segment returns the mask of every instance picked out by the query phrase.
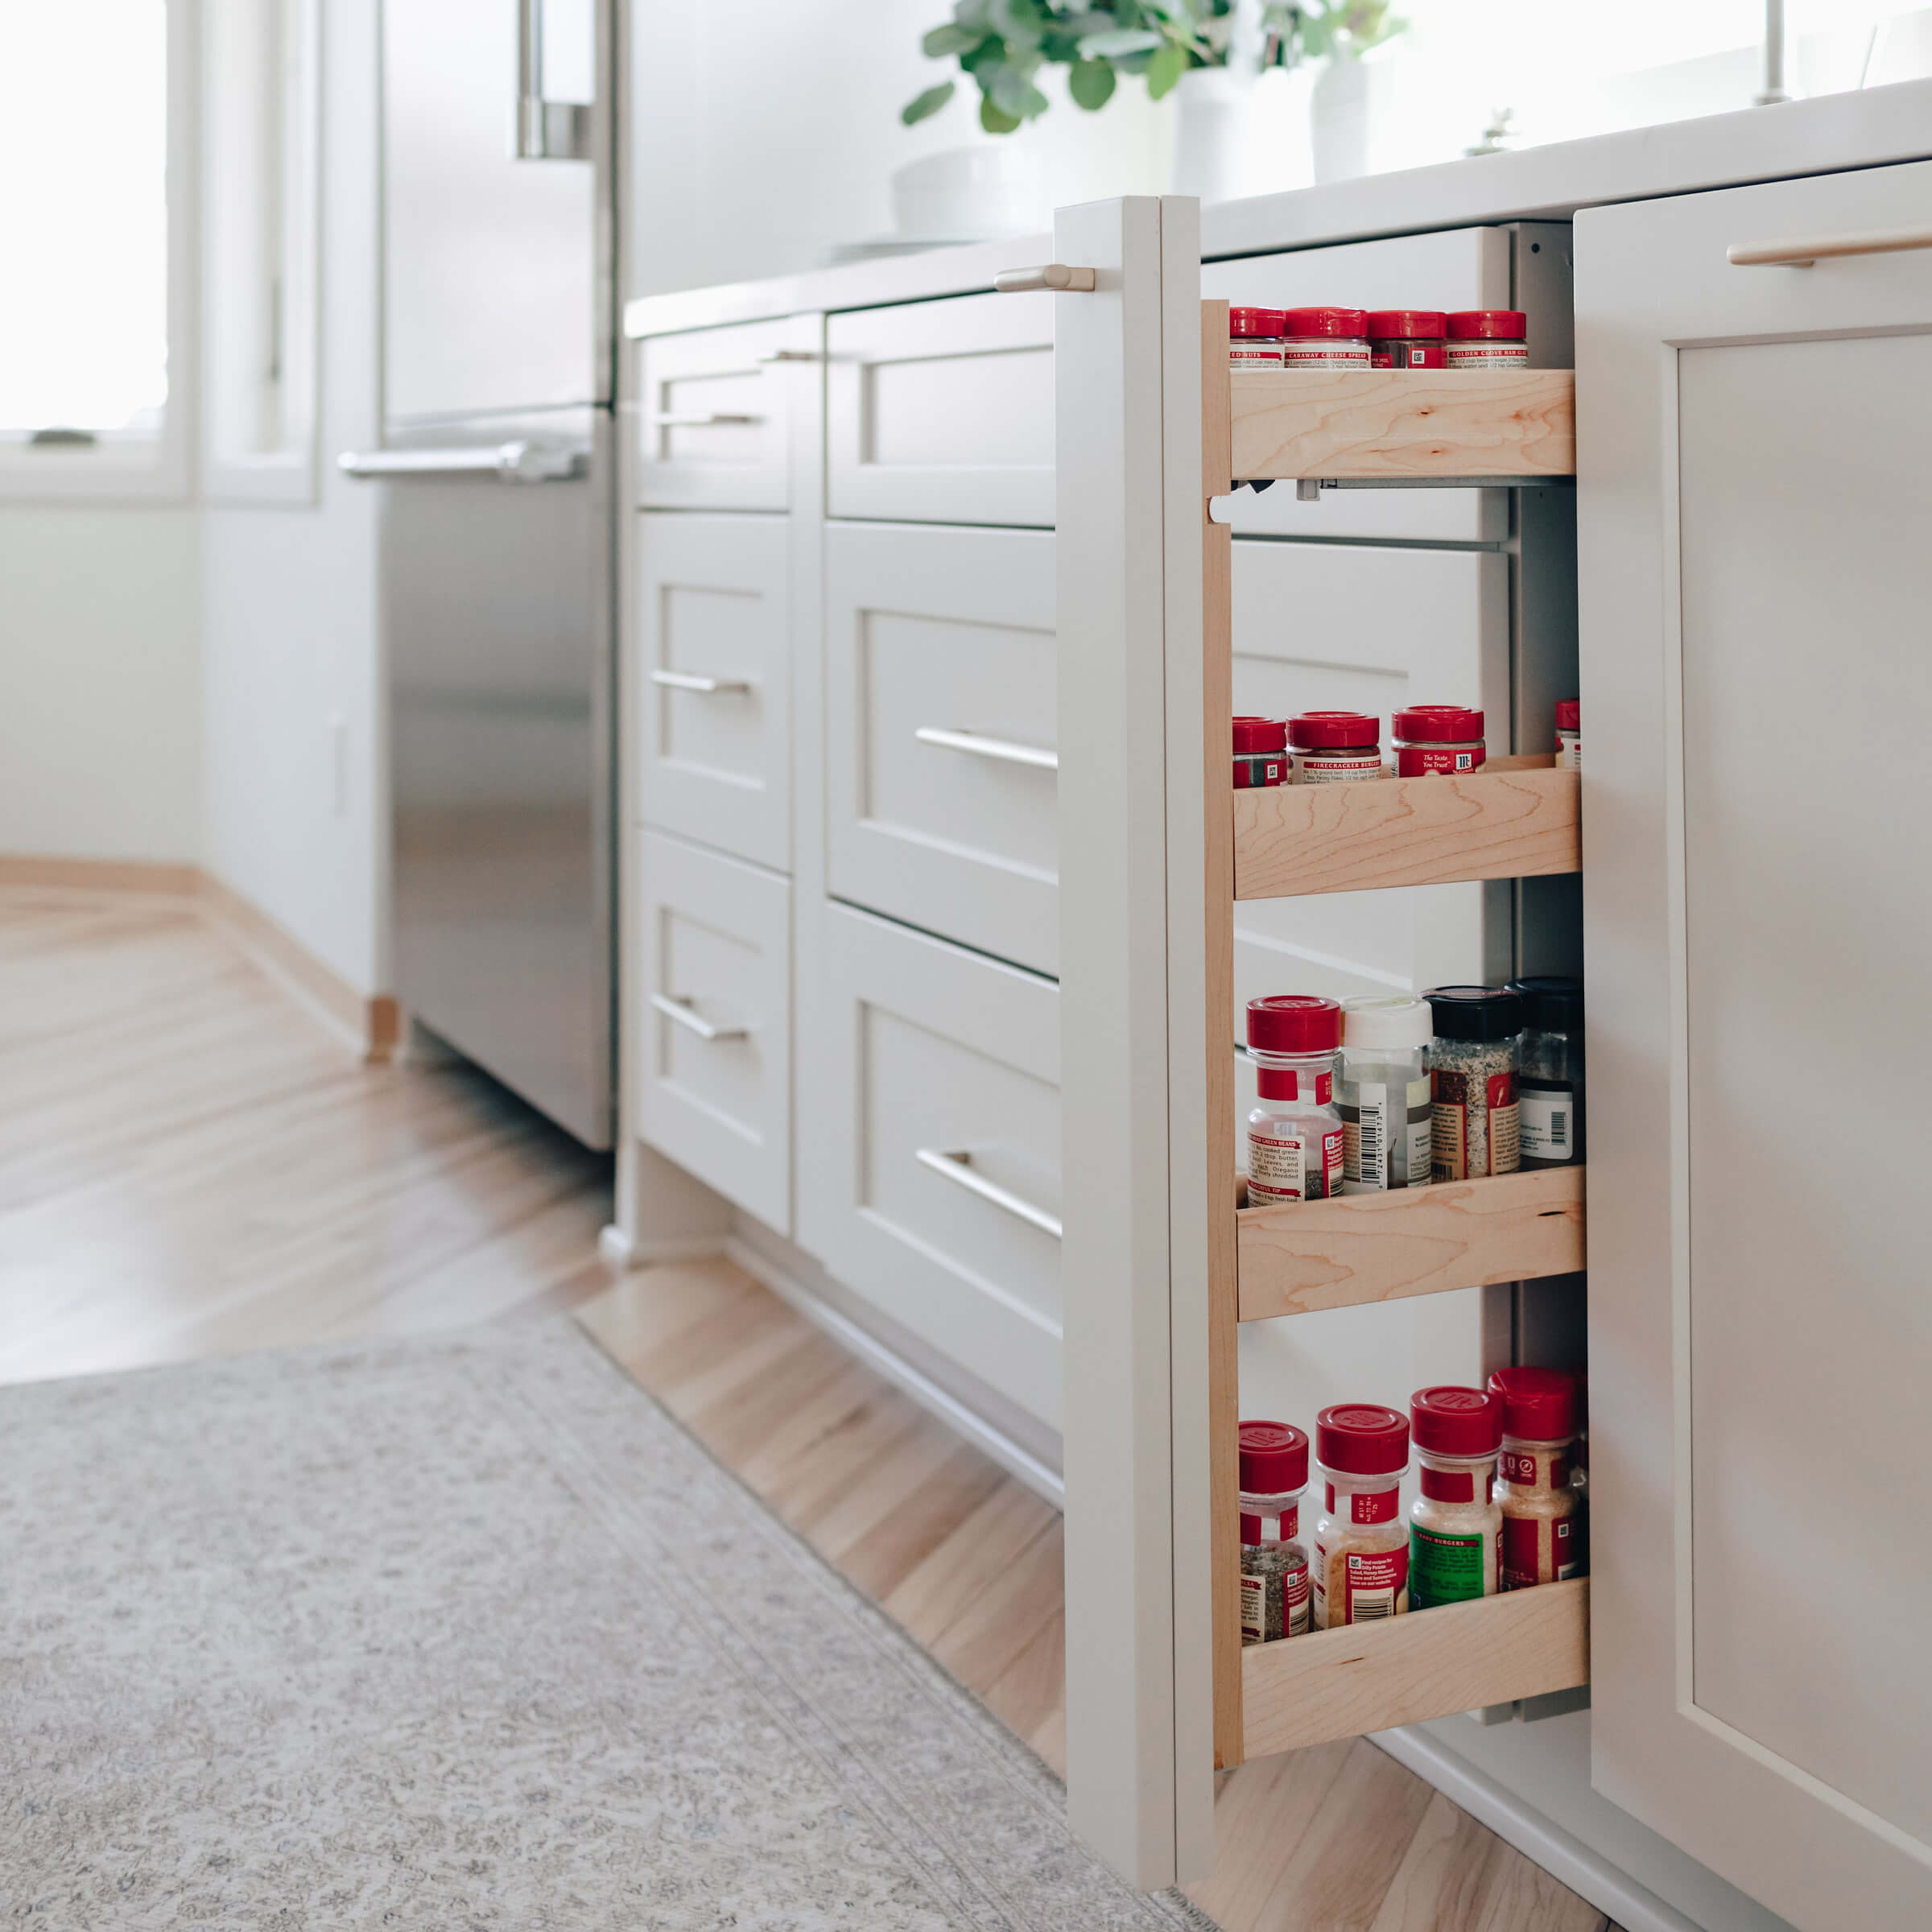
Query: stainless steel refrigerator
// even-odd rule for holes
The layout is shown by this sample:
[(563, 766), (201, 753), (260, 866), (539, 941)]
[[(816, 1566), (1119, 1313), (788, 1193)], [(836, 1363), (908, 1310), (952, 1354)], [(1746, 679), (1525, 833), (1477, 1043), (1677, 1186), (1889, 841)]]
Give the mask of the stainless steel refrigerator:
[(390, 698), (394, 990), (409, 1014), (593, 1148), (613, 1141), (614, 349), (613, 52), (610, 0), (384, 0), (382, 44), (382, 447), (344, 455), (341, 467), (381, 489), (381, 592)]

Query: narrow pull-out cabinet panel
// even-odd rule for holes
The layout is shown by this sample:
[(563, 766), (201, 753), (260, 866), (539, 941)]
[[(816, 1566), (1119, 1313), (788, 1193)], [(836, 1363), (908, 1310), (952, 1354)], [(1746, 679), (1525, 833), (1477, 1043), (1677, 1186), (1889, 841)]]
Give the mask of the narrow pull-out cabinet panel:
[(652, 513), (640, 518), (635, 690), (640, 813), (646, 822), (783, 871), (791, 857), (791, 629), (787, 609), (790, 521), (783, 517)]
[(828, 511), (832, 517), (1047, 526), (1055, 518), (1055, 408), (1052, 296), (1042, 294), (973, 295), (837, 314), (828, 319)]
[(1057, 782), (1054, 539), (1050, 532), (939, 530), (902, 525), (832, 525), (826, 530), (825, 767), (828, 889), (832, 894), (1048, 974), (1057, 971)]
[(819, 318), (800, 316), (646, 338), (637, 350), (642, 359), (636, 427), (639, 501), (644, 506), (781, 511), (790, 505), (790, 416), (794, 390), (789, 362), (816, 360), (820, 347)]
[[(1920, 539), (1932, 417), (1932, 254), (1889, 250), (1836, 259), (1830, 246), (1932, 220), (1932, 164), (1917, 163), (1584, 213), (1577, 222), (1581, 691), (1591, 735), (1582, 798), (1589, 1067), (1593, 1777), (1600, 1790), (1806, 1932), (1905, 1932), (1932, 1924), (1932, 1649), (1926, 1643), (1932, 1564), (1921, 1500), (1932, 1334), (1922, 1211), (1932, 1121), (1912, 1100), (1932, 954), (1932, 822), (1923, 808), (1922, 720), (1932, 708), (1932, 662), (1918, 646), (1932, 597), (1932, 555)], [(1734, 266), (1732, 250), (1817, 264)], [(1848, 749), (1820, 782), (1822, 738)]]
[(1059, 993), (1052, 983), (836, 905), (824, 915), (825, 1011), (813, 1018), (815, 1081), (801, 1198), (800, 1238), (833, 1274), (904, 1328), (1051, 1428), (1060, 1425)]
[(770, 1227), (788, 1232), (791, 1221), (791, 886), (784, 878), (658, 832), (645, 832), (638, 841), (639, 1024), (633, 1049), (638, 1125), (642, 1138)]

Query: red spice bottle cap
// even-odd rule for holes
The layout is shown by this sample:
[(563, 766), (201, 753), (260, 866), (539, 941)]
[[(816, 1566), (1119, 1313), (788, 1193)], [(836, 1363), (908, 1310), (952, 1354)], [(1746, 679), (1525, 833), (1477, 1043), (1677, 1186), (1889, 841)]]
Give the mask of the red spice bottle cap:
[(1315, 1053), (1340, 1050), (1343, 1017), (1339, 1002), (1321, 996), (1290, 994), (1256, 998), (1247, 1003), (1247, 1045), (1260, 1051), (1285, 1054)]
[(1412, 706), (1393, 714), (1392, 728), (1396, 737), (1411, 742), (1468, 742), (1483, 739), (1485, 715), (1480, 710), (1454, 706)]
[(1288, 742), (1298, 748), (1340, 748), (1376, 745), (1379, 741), (1380, 721), (1370, 715), (1344, 711), (1319, 711), (1300, 714), (1287, 721)]
[(1317, 1417), (1316, 1456), (1324, 1468), (1352, 1475), (1401, 1474), (1408, 1463), (1409, 1424), (1397, 1411), (1371, 1404), (1342, 1404), (1323, 1410)]
[(1368, 312), (1366, 317), (1367, 332), (1371, 341), (1438, 341), (1445, 337), (1447, 317), (1444, 312), (1391, 311)]
[(1560, 730), (1580, 731), (1580, 700), (1558, 700), (1554, 706), (1556, 727)]
[(1447, 331), (1448, 340), (1523, 340), (1526, 338), (1526, 313), (1504, 309), (1451, 312), (1447, 318)]
[(1248, 1420), (1238, 1423), (1240, 1490), (1250, 1495), (1278, 1495), (1302, 1489), (1308, 1481), (1309, 1444), (1306, 1434), (1292, 1425), (1269, 1420)]
[(1283, 312), (1278, 309), (1254, 307), (1233, 307), (1229, 309), (1229, 332), (1231, 338), (1246, 337), (1278, 338), (1283, 334)]
[(1328, 307), (1309, 307), (1282, 311), (1283, 333), (1290, 339), (1323, 339), (1359, 340), (1366, 339), (1367, 313), (1358, 309)]
[(1499, 1393), (1464, 1386), (1443, 1385), (1420, 1389), (1412, 1396), (1410, 1413), (1414, 1441), (1417, 1448), (1447, 1455), (1477, 1456), (1494, 1454), (1500, 1447), (1504, 1403)]
[(1495, 1370), (1489, 1379), (1489, 1387), (1503, 1398), (1503, 1431), (1510, 1437), (1538, 1442), (1560, 1442), (1575, 1435), (1576, 1378), (1567, 1372), (1533, 1366), (1515, 1366)]
[(1282, 721), (1258, 716), (1242, 716), (1232, 719), (1232, 749), (1235, 755), (1250, 755), (1283, 749), (1286, 744), (1286, 727)]

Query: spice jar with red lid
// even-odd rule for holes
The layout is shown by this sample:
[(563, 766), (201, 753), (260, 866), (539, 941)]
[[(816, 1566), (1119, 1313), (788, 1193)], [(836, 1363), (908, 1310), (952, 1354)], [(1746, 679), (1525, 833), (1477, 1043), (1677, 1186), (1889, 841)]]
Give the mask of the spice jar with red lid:
[(1289, 762), (1286, 749), (1286, 727), (1282, 721), (1244, 715), (1232, 720), (1233, 786), (1236, 790), (1283, 784), (1288, 781)]
[(1455, 706), (1424, 705), (1409, 707), (1393, 714), (1391, 723), (1396, 747), (1396, 771), (1398, 777), (1463, 774), (1478, 769), (1485, 762), (1484, 715), (1480, 709)]
[(1253, 1419), (1238, 1424), (1241, 1623), (1243, 1644), (1269, 1641), (1305, 1633), (1309, 1627), (1311, 1591), (1307, 1548), (1298, 1538), (1298, 1511), (1308, 1475), (1309, 1446), (1306, 1433), (1289, 1424)]
[(1443, 312), (1390, 311), (1368, 312), (1366, 323), (1373, 367), (1443, 369), (1448, 365), (1446, 336), (1447, 315)]
[(1324, 369), (1367, 368), (1371, 365), (1365, 311), (1328, 307), (1311, 307), (1283, 311), (1283, 362), (1286, 368)]
[(1526, 314), (1507, 309), (1450, 312), (1447, 318), (1447, 366), (1451, 369), (1492, 369), (1527, 366)]
[(1555, 704), (1556, 764), (1560, 769), (1580, 770), (1580, 700), (1558, 700)]
[(1503, 1402), (1500, 1393), (1476, 1388), (1446, 1385), (1418, 1390), (1410, 1400), (1411, 1434), (1419, 1470), (1420, 1495), (1410, 1509), (1410, 1588), (1412, 1610), (1493, 1594), (1499, 1588), (1501, 1513), (1491, 1492), (1501, 1440)]
[(1319, 996), (1292, 994), (1257, 998), (1248, 1002), (1246, 1021), (1249, 1056), (1257, 1069), (1257, 1104), (1247, 1119), (1248, 1195), (1250, 1206), (1262, 1207), (1328, 1198), (1341, 1192), (1344, 1145), (1343, 1122), (1333, 1103), (1333, 1071), (1342, 1031), (1342, 1011), (1337, 1001)]
[(1233, 306), (1229, 309), (1229, 363), (1231, 369), (1278, 369), (1282, 365), (1283, 311), (1274, 308)]
[(1292, 749), (1290, 782), (1311, 784), (1377, 778), (1382, 775), (1379, 720), (1366, 713), (1337, 711), (1304, 712), (1288, 720), (1287, 741)]
[(1577, 1519), (1578, 1498), (1570, 1480), (1570, 1459), (1577, 1427), (1577, 1379), (1566, 1372), (1534, 1366), (1516, 1366), (1493, 1371), (1489, 1385), (1502, 1401), (1501, 1456), (1494, 1494), (1502, 1514), (1501, 1588), (1507, 1591), (1567, 1579), (1582, 1572)]
[(1376, 1404), (1340, 1404), (1322, 1410), (1317, 1418), (1315, 1451), (1324, 1503), (1313, 1533), (1315, 1563), (1313, 1622), (1318, 1629), (1385, 1619), (1409, 1610), (1409, 1534), (1399, 1510), (1400, 1485), (1409, 1460), (1409, 1423), (1399, 1413)]

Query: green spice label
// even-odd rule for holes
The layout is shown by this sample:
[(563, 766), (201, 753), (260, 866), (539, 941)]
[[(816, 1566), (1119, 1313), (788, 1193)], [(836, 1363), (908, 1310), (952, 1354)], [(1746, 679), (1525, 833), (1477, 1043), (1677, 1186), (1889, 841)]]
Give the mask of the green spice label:
[(1484, 1596), (1484, 1536), (1452, 1536), (1412, 1524), (1410, 1587), (1412, 1609), (1422, 1609)]

